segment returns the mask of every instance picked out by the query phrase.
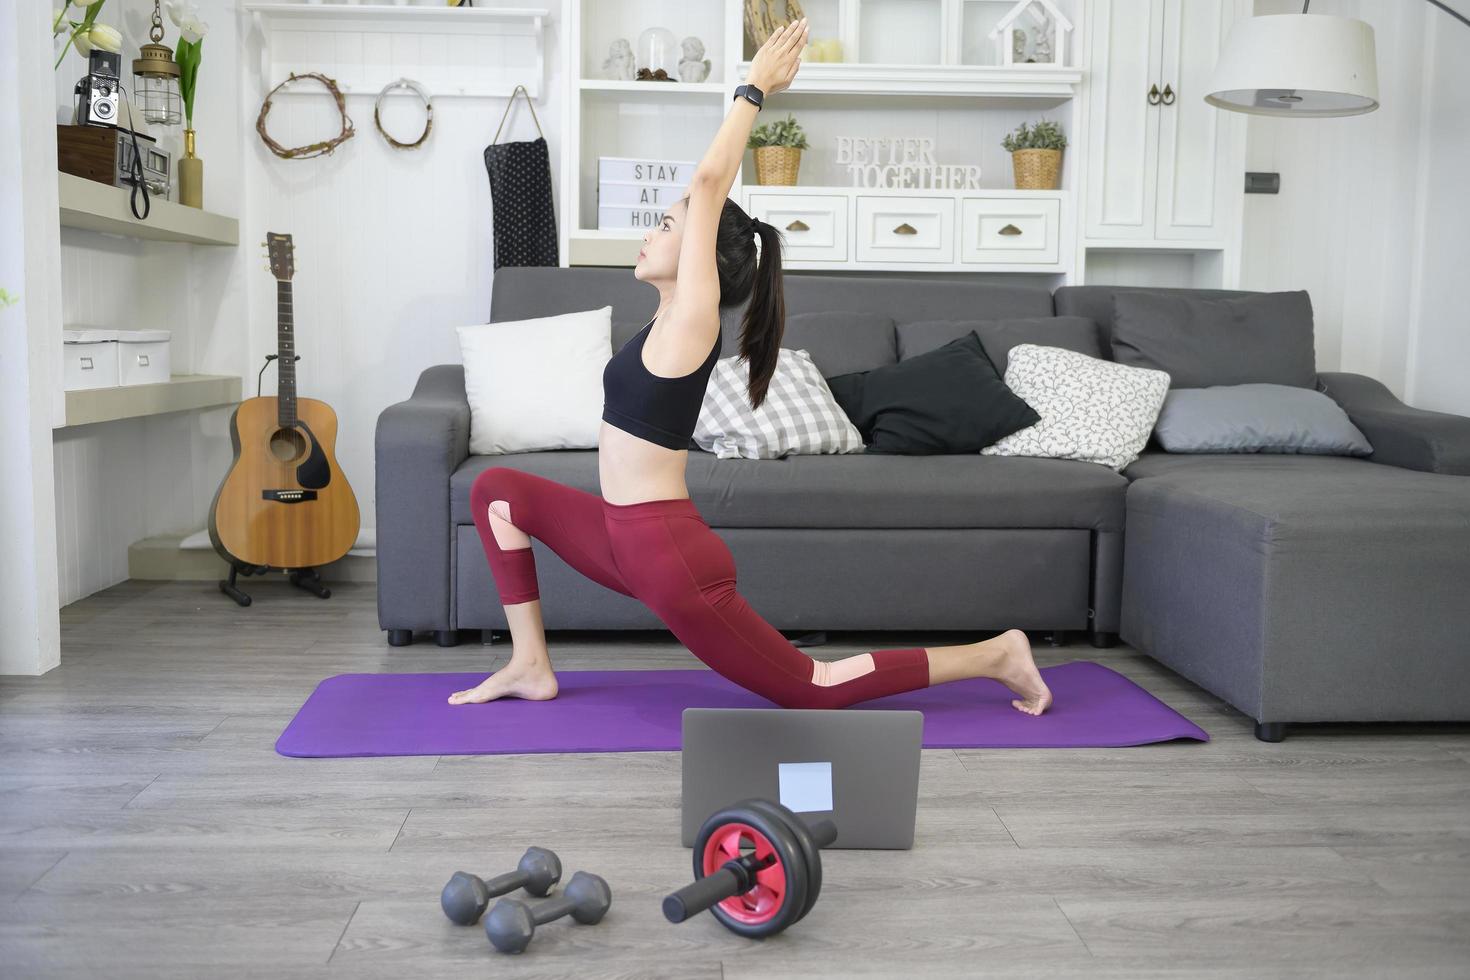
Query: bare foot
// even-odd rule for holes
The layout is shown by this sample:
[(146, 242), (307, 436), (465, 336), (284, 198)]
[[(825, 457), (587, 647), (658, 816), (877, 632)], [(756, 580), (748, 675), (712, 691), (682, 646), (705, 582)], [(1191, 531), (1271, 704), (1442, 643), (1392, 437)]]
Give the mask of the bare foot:
[(557, 696), (558, 684), (554, 673), (548, 663), (525, 665), (512, 658), (512, 662), (500, 670), (495, 672), (474, 688), (455, 692), (448, 697), (448, 704), (483, 703), (503, 697), (516, 697), (529, 700), (549, 700)]
[(1053, 701), (1052, 694), (1043, 680), (1033, 660), (1029, 641), (1024, 632), (1013, 628), (998, 636), (1003, 651), (999, 662), (991, 676), (999, 680), (1021, 697), (1010, 702), (1016, 709), (1032, 715), (1041, 715)]

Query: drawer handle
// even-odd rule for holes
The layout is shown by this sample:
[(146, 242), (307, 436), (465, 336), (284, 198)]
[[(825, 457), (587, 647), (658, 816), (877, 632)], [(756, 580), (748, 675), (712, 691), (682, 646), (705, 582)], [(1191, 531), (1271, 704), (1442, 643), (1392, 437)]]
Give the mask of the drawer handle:
[(998, 231), (998, 235), (1009, 236), (1018, 236), (1023, 234), (1022, 230), (1013, 224), (1009, 223)]
[(1164, 105), (1172, 105), (1177, 100), (1170, 84), (1166, 84), (1161, 97), (1161, 103)]
[(149, 357), (145, 354), (137, 356), (138, 365), (142, 367), (149, 366)]
[(786, 230), (791, 231), (805, 231), (810, 230), (810, 227), (805, 223), (799, 219), (796, 219), (786, 226)]
[(93, 370), (93, 358), (84, 356), (80, 359), (81, 363), (81, 370)]
[(907, 223), (906, 222), (893, 229), (893, 234), (908, 235), (913, 235), (918, 233), (917, 230)]
[(1161, 99), (1159, 90), (1156, 83), (1151, 85), (1151, 87), (1147, 95), (1147, 100), (1149, 105), (1158, 105)]

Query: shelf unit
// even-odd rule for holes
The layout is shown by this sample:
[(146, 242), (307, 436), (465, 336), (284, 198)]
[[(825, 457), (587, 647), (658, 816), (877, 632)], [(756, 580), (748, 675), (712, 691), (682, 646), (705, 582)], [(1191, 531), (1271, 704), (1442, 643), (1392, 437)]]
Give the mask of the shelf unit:
[[(805, 62), (791, 88), (770, 99), (759, 121), (797, 114), (813, 146), (804, 153), (798, 185), (792, 188), (756, 185), (751, 152), (738, 172), (729, 196), (743, 204), (751, 193), (871, 196), (886, 194), (955, 196), (955, 191), (933, 187), (854, 187), (829, 153), (834, 135), (935, 137), (935, 164), (981, 163), (981, 187), (965, 194), (1035, 195), (1058, 203), (1061, 252), (1057, 263), (1028, 264), (977, 262), (956, 263), (791, 261), (788, 268), (1069, 273), (1075, 238), (1071, 154), (1064, 154), (1061, 191), (1015, 191), (1008, 157), (998, 142), (1021, 121), (1059, 117), (1069, 136), (1073, 129), (1075, 98), (1084, 82), (1084, 70), (1073, 65), (999, 65), (985, 33), (1011, 8), (1010, 0), (811, 0), (802, 4), (812, 22), (811, 39), (841, 37), (847, 62)], [(733, 88), (747, 78), (754, 49), (744, 33), (742, 0), (566, 0), (562, 63), (567, 74), (567, 110), (562, 162), (560, 237), (564, 264), (633, 267), (645, 230), (597, 228), (598, 157), (699, 161), (726, 115)], [(702, 38), (711, 67), (708, 80), (700, 83), (608, 80), (599, 77), (609, 44), (621, 36), (637, 51), (638, 34), (651, 25), (667, 26), (679, 40), (691, 35)], [(897, 21), (905, 24), (904, 38), (893, 38)], [(856, 61), (867, 50), (884, 60)]]
[(239, 225), (238, 219), (151, 197), (149, 217), (142, 222), (133, 216), (129, 204), (131, 189), (113, 186), (59, 171), (60, 225), (70, 227), (148, 240), (222, 246), (238, 245)]
[(168, 382), (65, 391), (65, 427), (236, 404), (241, 401), (241, 379), (237, 376), (197, 375), (173, 375)]
[[(260, 77), (266, 93), (294, 72), (318, 71), (334, 79), (344, 96), (376, 96), (386, 85), (406, 75), (425, 85), (434, 97), (508, 97), (523, 83), (533, 100), (543, 98), (546, 76), (544, 30), (552, 15), (540, 7), (463, 7), (381, 4), (248, 2), (241, 5), (260, 37)], [(319, 90), (309, 86), (302, 89), (318, 96)]]

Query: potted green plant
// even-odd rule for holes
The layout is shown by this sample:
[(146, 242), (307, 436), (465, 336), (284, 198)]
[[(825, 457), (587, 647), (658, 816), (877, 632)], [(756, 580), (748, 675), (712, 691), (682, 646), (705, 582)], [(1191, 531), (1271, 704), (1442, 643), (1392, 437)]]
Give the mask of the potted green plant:
[(1068, 143), (1057, 122), (1042, 119), (1032, 127), (1023, 121), (1014, 133), (1005, 135), (1001, 145), (1012, 154), (1015, 188), (1020, 189), (1057, 189), (1061, 165), (1062, 151)]
[(756, 183), (762, 185), (796, 185), (802, 149), (808, 148), (807, 138), (799, 123), (788, 113), (787, 118), (756, 126), (751, 133), (746, 147), (754, 150), (756, 169)]

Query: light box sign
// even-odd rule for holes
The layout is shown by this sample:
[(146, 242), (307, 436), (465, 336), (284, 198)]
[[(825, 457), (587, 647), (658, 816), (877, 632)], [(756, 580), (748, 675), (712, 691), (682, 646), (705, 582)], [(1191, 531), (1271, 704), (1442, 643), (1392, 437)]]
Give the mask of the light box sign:
[(640, 158), (599, 157), (598, 230), (648, 230), (656, 227), (668, 208), (683, 197), (698, 161), (675, 161)]

